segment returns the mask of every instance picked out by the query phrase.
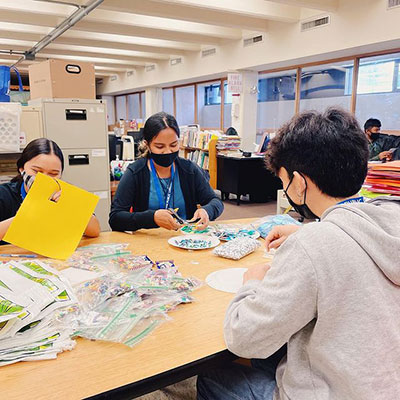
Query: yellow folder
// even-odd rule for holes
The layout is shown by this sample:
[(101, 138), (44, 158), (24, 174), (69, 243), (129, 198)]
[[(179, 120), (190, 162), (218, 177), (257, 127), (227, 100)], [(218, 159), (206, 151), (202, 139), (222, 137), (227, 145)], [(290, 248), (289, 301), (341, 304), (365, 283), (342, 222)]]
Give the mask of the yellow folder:
[[(76, 249), (99, 199), (98, 196), (60, 180), (56, 180), (43, 174), (38, 173), (33, 184), (4, 237), (5, 241), (28, 250), (51, 258), (64, 259), (68, 258)], [(57, 202), (51, 201), (51, 196), (61, 189), (61, 196)]]

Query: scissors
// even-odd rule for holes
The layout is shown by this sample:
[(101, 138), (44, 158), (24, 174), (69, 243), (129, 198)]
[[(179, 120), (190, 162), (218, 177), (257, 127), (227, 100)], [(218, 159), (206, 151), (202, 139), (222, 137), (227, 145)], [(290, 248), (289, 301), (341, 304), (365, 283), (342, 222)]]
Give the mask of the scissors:
[(178, 208), (172, 209), (174, 208), (168, 208), (168, 210), (171, 214), (177, 221), (179, 224), (184, 225), (193, 225), (199, 222), (201, 218), (197, 218), (196, 220), (192, 221), (185, 220), (180, 217), (177, 212), (180, 209)]

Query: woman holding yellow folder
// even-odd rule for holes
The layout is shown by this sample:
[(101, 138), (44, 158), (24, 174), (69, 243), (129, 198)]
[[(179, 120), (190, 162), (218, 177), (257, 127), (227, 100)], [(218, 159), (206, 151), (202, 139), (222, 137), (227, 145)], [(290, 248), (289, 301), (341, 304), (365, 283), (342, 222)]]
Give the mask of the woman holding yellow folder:
[[(19, 174), (15, 177), (10, 182), (0, 185), (0, 240), (4, 237), (13, 219), (26, 196), (34, 180), (37, 173), (42, 173), (56, 179), (61, 177), (64, 166), (64, 158), (61, 150), (57, 144), (53, 141), (45, 138), (40, 138), (32, 141), (26, 146), (17, 162), (17, 166)], [(84, 234), (90, 237), (97, 237), (100, 232), (100, 226), (97, 218), (93, 215), (89, 221)], [(52, 200), (57, 202), (61, 195), (60, 191), (53, 194)], [(5, 242), (0, 242), (0, 244), (5, 244)]]

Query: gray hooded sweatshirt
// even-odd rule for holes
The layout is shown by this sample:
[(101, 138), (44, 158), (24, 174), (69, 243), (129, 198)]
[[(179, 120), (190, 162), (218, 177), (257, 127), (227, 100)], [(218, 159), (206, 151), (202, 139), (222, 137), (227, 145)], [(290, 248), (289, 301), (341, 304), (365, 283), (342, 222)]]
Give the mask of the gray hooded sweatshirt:
[(248, 358), (267, 358), (288, 342), (288, 352), (278, 367), (276, 375), (277, 383), (274, 400), (400, 400), (400, 197), (381, 197), (368, 202), (337, 205), (327, 210), (319, 222), (307, 224), (291, 235), (279, 249), (263, 281), (250, 280), (240, 289), (227, 310), (224, 329), (225, 340), (230, 351), (240, 356)]

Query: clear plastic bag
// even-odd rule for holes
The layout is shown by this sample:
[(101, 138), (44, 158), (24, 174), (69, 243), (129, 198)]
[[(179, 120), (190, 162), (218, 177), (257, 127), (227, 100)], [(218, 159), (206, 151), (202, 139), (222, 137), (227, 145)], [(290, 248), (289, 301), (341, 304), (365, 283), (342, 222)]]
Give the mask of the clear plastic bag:
[(298, 225), (302, 225), (288, 214), (279, 214), (277, 215), (267, 216), (260, 219), (253, 223), (254, 226), (264, 239), (275, 226), (293, 224)]
[[(108, 258), (116, 256), (126, 256), (132, 253), (127, 249), (129, 245), (128, 243), (112, 243), (110, 244), (95, 244), (78, 248), (72, 256), (68, 260), (64, 261), (61, 265), (65, 267), (73, 267), (93, 271), (99, 272), (103, 270), (102, 266)], [(57, 261), (55, 265), (60, 265)]]
[(119, 276), (114, 276), (110, 274), (109, 275), (105, 275), (92, 280), (87, 281), (83, 283), (74, 290), (82, 308), (87, 311), (93, 310), (108, 299), (125, 293), (134, 291), (134, 284)]
[(254, 239), (248, 238), (237, 238), (230, 241), (214, 249), (213, 253), (221, 257), (238, 260), (249, 254), (253, 252), (260, 246), (260, 242)]
[(257, 231), (253, 225), (229, 224), (218, 224), (214, 226), (215, 230), (212, 234), (217, 237), (223, 241), (229, 241), (235, 239), (239, 237), (247, 237), (256, 238), (260, 236)]
[(140, 279), (140, 276), (147, 272), (153, 266), (153, 262), (147, 255), (117, 254), (105, 256), (101, 258), (97, 258), (95, 261), (97, 265), (111, 272), (122, 272), (127, 273), (131, 275), (137, 275), (137, 279)]
[(158, 269), (149, 271), (149, 273), (145, 275), (143, 280), (138, 287), (139, 293), (152, 293), (173, 291), (174, 292), (190, 292), (202, 286), (203, 282), (194, 277), (188, 277), (184, 278), (174, 267), (169, 269)]
[(135, 293), (127, 293), (119, 297), (111, 299), (104, 303), (96, 309), (97, 315), (95, 321), (87, 318), (81, 321), (80, 327), (77, 333), (80, 336), (91, 339), (112, 341), (127, 344), (125, 345), (132, 346), (149, 334), (158, 325), (167, 318), (166, 313), (177, 306), (181, 302), (180, 295), (154, 296), (156, 295), (138, 297)]

